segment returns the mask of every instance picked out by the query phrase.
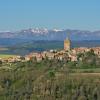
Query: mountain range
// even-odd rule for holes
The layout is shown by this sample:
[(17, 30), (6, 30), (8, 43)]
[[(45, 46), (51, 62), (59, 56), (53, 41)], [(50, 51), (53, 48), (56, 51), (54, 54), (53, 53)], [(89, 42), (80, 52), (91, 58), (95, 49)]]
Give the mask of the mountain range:
[(32, 28), (30, 29), (26, 29), (14, 32), (6, 31), (4, 32), (0, 32), (0, 37), (1, 41), (3, 39), (14, 39), (27, 40), (25, 41), (32, 40), (53, 40), (62, 41), (67, 37), (68, 37), (69, 35), (70, 39), (75, 40), (79, 40), (77, 41), (82, 40), (100, 40), (100, 31), (95, 31), (91, 32), (93, 31), (79, 30), (63, 29), (62, 30), (58, 29), (55, 29), (49, 30), (45, 28), (41, 29), (37, 28), (33, 29)]

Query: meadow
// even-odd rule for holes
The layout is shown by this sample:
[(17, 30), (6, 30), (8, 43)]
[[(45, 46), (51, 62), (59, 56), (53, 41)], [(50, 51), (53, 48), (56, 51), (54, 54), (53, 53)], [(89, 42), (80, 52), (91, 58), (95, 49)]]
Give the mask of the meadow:
[(17, 55), (9, 54), (0, 54), (0, 58), (7, 58), (16, 56)]

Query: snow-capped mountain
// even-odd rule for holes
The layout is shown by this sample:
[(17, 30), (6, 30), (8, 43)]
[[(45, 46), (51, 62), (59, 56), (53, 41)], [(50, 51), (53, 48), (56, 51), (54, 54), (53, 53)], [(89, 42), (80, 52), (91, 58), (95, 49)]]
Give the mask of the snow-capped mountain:
[(53, 29), (54, 32), (60, 32), (65, 30), (57, 29)]
[(55, 29), (49, 30), (45, 28), (36, 28), (34, 29), (30, 28), (32, 29), (27, 29), (15, 32), (6, 31), (4, 32), (0, 32), (0, 38), (5, 38), (14, 39), (18, 39), (33, 40), (58, 40), (62, 41), (68, 36), (73, 40), (100, 40), (100, 31), (95, 31), (93, 32), (89, 31), (79, 30), (63, 29)]
[(44, 34), (48, 33), (48, 29), (44, 28), (45, 29), (34, 28), (36, 29), (28, 29), (20, 31), (25, 33), (26, 32), (30, 32), (34, 34)]

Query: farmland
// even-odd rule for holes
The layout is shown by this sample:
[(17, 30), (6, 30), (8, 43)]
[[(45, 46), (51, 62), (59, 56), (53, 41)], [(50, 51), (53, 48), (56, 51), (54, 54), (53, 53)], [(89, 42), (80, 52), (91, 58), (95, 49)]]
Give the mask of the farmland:
[(0, 54), (0, 58), (5, 58), (14, 57), (16, 55), (4, 54)]

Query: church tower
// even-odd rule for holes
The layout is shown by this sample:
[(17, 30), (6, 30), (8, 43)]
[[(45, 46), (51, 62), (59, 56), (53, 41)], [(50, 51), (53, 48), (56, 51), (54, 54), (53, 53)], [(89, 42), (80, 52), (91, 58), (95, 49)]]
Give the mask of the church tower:
[(71, 42), (69, 38), (66, 38), (64, 41), (64, 49), (65, 51), (69, 51), (71, 48)]

